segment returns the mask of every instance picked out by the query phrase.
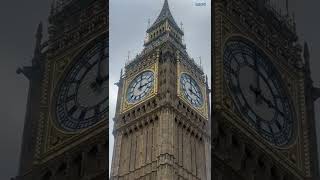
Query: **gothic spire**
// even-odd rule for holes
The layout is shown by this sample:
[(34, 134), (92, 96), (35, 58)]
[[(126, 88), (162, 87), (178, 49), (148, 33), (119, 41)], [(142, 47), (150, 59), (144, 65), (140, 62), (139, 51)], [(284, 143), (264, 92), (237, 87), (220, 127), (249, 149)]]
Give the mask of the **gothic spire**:
[(37, 29), (36, 36), (36, 41), (35, 50), (35, 54), (33, 55), (38, 55), (39, 52), (40, 54), (41, 49), (41, 45), (43, 34), (43, 27), (42, 22), (40, 22)]
[(174, 19), (171, 13), (169, 6), (168, 0), (165, 0), (161, 11), (159, 15), (155, 21), (152, 25), (147, 31), (148, 32), (152, 31), (153, 29), (157, 27), (158, 24), (166, 20), (169, 20), (170, 23), (171, 21), (171, 23), (178, 31), (182, 32), (182, 31), (177, 24)]
[(308, 45), (306, 41), (304, 44), (304, 57), (305, 61), (309, 61), (307, 62), (305, 63), (309, 63), (310, 56), (309, 51)]
[(311, 77), (310, 62), (310, 55), (308, 45), (306, 41), (304, 44), (304, 51), (303, 55), (305, 62), (305, 70), (307, 78), (306, 84), (311, 90), (312, 95), (310, 96), (314, 99), (312, 100), (315, 101), (319, 98), (320, 98), (320, 88), (317, 88), (313, 86), (313, 82)]
[(306, 74), (307, 72), (310, 76), (310, 57), (309, 50), (307, 42), (304, 43), (304, 48), (303, 55), (305, 63), (305, 68)]

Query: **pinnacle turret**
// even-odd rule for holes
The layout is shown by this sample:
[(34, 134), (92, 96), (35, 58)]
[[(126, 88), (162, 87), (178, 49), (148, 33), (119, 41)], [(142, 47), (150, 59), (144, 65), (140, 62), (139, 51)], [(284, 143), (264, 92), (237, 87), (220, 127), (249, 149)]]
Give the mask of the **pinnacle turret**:
[(308, 45), (305, 41), (304, 46), (304, 48), (303, 55), (305, 63), (305, 70), (308, 75), (309, 73), (309, 76), (311, 76), (310, 73), (310, 57)]

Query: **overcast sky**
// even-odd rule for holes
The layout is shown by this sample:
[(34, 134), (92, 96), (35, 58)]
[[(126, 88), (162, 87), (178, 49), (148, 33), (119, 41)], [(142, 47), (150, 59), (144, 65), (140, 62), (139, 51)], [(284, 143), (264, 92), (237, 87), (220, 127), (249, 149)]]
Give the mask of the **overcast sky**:
[[(50, 0), (2, 0), (0, 10), (0, 20), (1, 24), (0, 33), (0, 80), (1, 84), (0, 93), (0, 113), (1, 117), (0, 136), (0, 180), (7, 180), (16, 175), (18, 166), (18, 161), (20, 150), (28, 86), (28, 81), (21, 75), (16, 75), (15, 71), (18, 66), (28, 65), (32, 56), (34, 44), (34, 36), (37, 25), (40, 20), (46, 23), (49, 12)], [(112, 0), (110, 3), (110, 23), (111, 27), (110, 32), (110, 43), (114, 43), (114, 45), (110, 44), (110, 67), (115, 67), (110, 70), (110, 102), (115, 102), (117, 88), (112, 84), (119, 80), (119, 76), (120, 68), (123, 67), (129, 49), (132, 56), (140, 52), (143, 46), (143, 40), (148, 23), (148, 18), (153, 22), (158, 15), (162, 7), (163, 0)], [(210, 36), (203, 36), (210, 31), (209, 23), (206, 23), (210, 17), (207, 13), (209, 6), (205, 7), (192, 7), (192, 0), (169, 0), (171, 11), (178, 24), (182, 21), (184, 25), (187, 48), (189, 54), (196, 59), (201, 55), (204, 67), (210, 67), (204, 62), (208, 62), (209, 56), (207, 55), (210, 44)], [(320, 26), (319, 21), (320, 13), (319, 9), (320, 5), (320, 0), (290, 0), (290, 9), (295, 11), (297, 29), (302, 43), (305, 39), (309, 44), (311, 54), (313, 78), (316, 85), (320, 86)], [(110, 123), (114, 113), (112, 103), (110, 106)], [(320, 112), (319, 99), (316, 106), (316, 111)], [(319, 121), (319, 116), (317, 113), (317, 118)], [(201, 28), (203, 23), (205, 27)], [(209, 4), (210, 0), (206, 0)], [(134, 26), (128, 26), (134, 24)]]
[[(112, 134), (113, 124), (112, 118), (114, 117), (118, 87), (113, 84), (119, 80), (121, 67), (123, 68), (128, 56), (128, 51), (130, 51), (130, 59), (140, 52), (143, 48), (144, 39), (148, 25), (148, 19), (150, 19), (151, 25), (159, 15), (163, 5), (164, 0), (134, 0), (110, 0), (109, 9), (110, 7), (110, 43), (109, 47), (110, 75), (110, 89), (109, 93), (110, 97), (109, 132), (109, 164), (111, 163), (112, 157), (113, 143), (114, 143)], [(188, 54), (199, 63), (199, 57), (201, 57), (202, 65), (204, 67), (204, 71), (211, 79), (211, 6), (211, 1), (207, 0), (201, 1), (206, 2), (206, 6), (195, 6), (193, 0), (169, 0), (169, 6), (172, 14), (177, 24), (182, 22), (185, 35), (184, 36)]]

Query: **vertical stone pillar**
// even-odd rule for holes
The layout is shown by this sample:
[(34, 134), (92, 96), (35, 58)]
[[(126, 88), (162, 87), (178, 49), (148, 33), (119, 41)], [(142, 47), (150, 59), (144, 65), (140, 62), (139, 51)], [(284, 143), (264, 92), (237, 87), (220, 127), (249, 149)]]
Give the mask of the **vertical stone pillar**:
[(173, 179), (173, 131), (173, 127), (174, 119), (172, 114), (169, 109), (165, 107), (160, 111), (159, 116), (160, 117), (159, 122), (159, 144), (160, 152), (158, 168), (158, 178), (156, 179), (163, 180), (169, 180)]
[(115, 144), (113, 152), (112, 164), (111, 173), (111, 180), (116, 179), (115, 177), (119, 176), (120, 157), (121, 142), (122, 138), (122, 134), (123, 133), (119, 132), (115, 135)]

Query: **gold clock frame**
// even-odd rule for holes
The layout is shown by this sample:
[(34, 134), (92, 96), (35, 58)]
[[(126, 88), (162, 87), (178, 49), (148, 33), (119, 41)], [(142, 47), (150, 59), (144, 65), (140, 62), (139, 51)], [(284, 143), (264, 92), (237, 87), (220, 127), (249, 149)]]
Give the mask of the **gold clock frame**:
[[(75, 62), (75, 58), (89, 46), (93, 46), (97, 39), (102, 36), (99, 34), (93, 37), (86, 43), (80, 45), (80, 47), (70, 49), (67, 53), (60, 56), (55, 57), (52, 61), (48, 62), (46, 79), (45, 81), (47, 84), (46, 90), (49, 97), (46, 101), (42, 100), (47, 104), (41, 108), (49, 110), (46, 113), (40, 112), (40, 120), (42, 128), (46, 130), (42, 132), (43, 144), (41, 145), (37, 145), (40, 150), (37, 154), (37, 156), (45, 157), (47, 158), (42, 161), (46, 161), (56, 156), (56, 154), (62, 152), (67, 149), (71, 148), (84, 141), (89, 137), (93, 136), (106, 128), (105, 121), (108, 117), (106, 115), (101, 121), (90, 127), (85, 128), (77, 131), (68, 131), (64, 130), (57, 125), (55, 111), (56, 107), (55, 106), (57, 90), (60, 86), (62, 81), (67, 75), (72, 66)], [(67, 142), (72, 142), (72, 145), (69, 147), (64, 147)], [(57, 142), (53, 144), (52, 143), (56, 138)], [(83, 139), (79, 139), (82, 137), (87, 137)]]
[[(180, 62), (178, 62), (177, 65), (177, 96), (184, 102), (189, 105), (190, 105), (191, 108), (197, 112), (203, 117), (207, 120), (208, 120), (208, 105), (207, 107), (208, 101), (207, 96), (206, 87), (205, 83), (200, 81), (196, 78), (183, 66), (182, 67)], [(196, 81), (200, 88), (203, 98), (203, 102), (202, 106), (198, 107), (195, 107), (186, 99), (181, 90), (180, 81), (181, 75), (185, 73), (192, 77)]]
[[(52, 99), (51, 102), (52, 106), (49, 114), (50, 114), (51, 121), (51, 125), (55, 128), (55, 130), (66, 135), (73, 135), (80, 134), (94, 127), (98, 126), (103, 123), (103, 119), (107, 119), (107, 115), (102, 117), (100, 121), (93, 125), (92, 126), (81, 129), (74, 131), (69, 131), (65, 130), (58, 125), (56, 121), (57, 121), (57, 117), (55, 113), (56, 111), (56, 106), (55, 106), (57, 99), (57, 92), (59, 89), (63, 81), (67, 76), (69, 72), (73, 69), (73, 65), (77, 63), (77, 57), (82, 56), (81, 54), (89, 47), (89, 49), (93, 48), (98, 40), (97, 39), (99, 38), (94, 38), (94, 39), (83, 45), (78, 49), (76, 49), (71, 53), (65, 56), (60, 58), (56, 61), (53, 64), (54, 67), (53, 76), (57, 76), (56, 81), (52, 83), (52, 88), (53, 90), (51, 95)], [(64, 66), (62, 72), (59, 72), (59, 68), (57, 67), (62, 65), (61, 64)]]
[[(149, 66), (145, 69), (136, 73), (129, 77), (125, 77), (121, 99), (121, 104), (120, 113), (124, 113), (128, 111), (146, 101), (154, 97), (158, 92), (158, 62), (155, 63)], [(133, 103), (128, 102), (126, 96), (128, 88), (131, 82), (139, 75), (145, 71), (149, 71), (153, 72), (154, 76), (154, 83), (153, 87), (148, 95), (141, 99), (140, 101)]]

